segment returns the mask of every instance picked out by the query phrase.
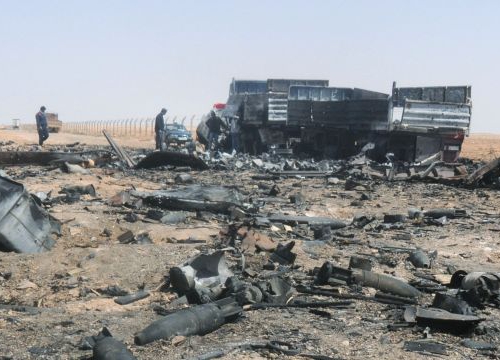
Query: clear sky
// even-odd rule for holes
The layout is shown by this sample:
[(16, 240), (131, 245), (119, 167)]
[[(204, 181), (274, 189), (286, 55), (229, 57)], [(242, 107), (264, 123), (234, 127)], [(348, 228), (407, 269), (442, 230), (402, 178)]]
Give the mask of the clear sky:
[(401, 86), (472, 85), (473, 113), (472, 130), (478, 132), (500, 132), (498, 83), (500, 79), (500, 1), (372, 0), (361, 1), (279, 0), (260, 1), (216, 0), (209, 1), (127, 0), (43, 0), (0, 0), (0, 122), (5, 123), (17, 117), (24, 122), (34, 122), (34, 115), (42, 104), (50, 111), (58, 112), (62, 121), (104, 120), (155, 116), (161, 107), (167, 107), (170, 115), (202, 114), (208, 111), (214, 102), (225, 102), (231, 78), (265, 79), (270, 78), (312, 78), (329, 79), (332, 86), (360, 87), (389, 93), (394, 79)]

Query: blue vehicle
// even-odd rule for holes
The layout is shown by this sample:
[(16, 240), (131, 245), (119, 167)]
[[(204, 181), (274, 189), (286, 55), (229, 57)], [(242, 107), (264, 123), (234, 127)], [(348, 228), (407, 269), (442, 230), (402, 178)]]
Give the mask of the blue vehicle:
[(165, 125), (165, 129), (166, 133), (165, 141), (167, 145), (184, 145), (187, 143), (192, 142), (192, 136), (190, 132), (186, 128), (184, 125), (175, 123), (170, 123)]

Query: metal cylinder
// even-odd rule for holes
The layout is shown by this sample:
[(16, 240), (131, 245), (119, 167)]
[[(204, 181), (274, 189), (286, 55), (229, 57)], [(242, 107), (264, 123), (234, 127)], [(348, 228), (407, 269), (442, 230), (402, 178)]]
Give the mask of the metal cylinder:
[(369, 271), (362, 270), (360, 271), (353, 272), (353, 278), (355, 283), (366, 286), (371, 287), (381, 291), (400, 296), (412, 298), (420, 296), (420, 292), (417, 289), (403, 281), (393, 277), (387, 275), (374, 273)]
[(215, 303), (199, 305), (191, 308), (181, 310), (166, 316), (154, 322), (144, 329), (135, 335), (134, 342), (138, 345), (144, 345), (154, 341), (179, 335), (185, 336), (194, 335), (203, 335), (213, 331), (223, 325), (226, 321), (227, 311)]

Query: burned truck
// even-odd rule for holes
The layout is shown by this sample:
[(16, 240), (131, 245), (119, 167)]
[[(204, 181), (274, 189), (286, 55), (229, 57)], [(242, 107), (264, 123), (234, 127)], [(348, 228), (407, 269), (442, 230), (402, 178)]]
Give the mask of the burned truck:
[[(390, 94), (356, 88), (330, 87), (328, 80), (269, 79), (264, 81), (244, 80), (233, 80), (230, 85), (229, 95), (225, 108), (217, 110), (221, 118), (228, 122), (237, 116), (241, 123), (241, 140), (242, 151), (255, 154), (267, 151), (301, 154), (323, 158), (343, 158), (356, 154), (362, 149), (369, 149), (369, 156), (376, 160), (383, 160), (389, 152), (394, 154), (394, 158), (403, 161), (417, 162), (439, 152), (442, 161), (453, 162), (458, 158), (464, 137), (468, 135), (471, 116), (471, 86), (399, 87), (394, 83)], [(205, 143), (207, 129), (203, 120), (197, 130), (198, 138)]]

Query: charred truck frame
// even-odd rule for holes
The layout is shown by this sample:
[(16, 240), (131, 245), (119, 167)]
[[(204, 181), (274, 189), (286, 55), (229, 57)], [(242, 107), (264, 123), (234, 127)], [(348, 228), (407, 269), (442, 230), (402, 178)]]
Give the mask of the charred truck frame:
[[(266, 151), (293, 151), (298, 154), (304, 153), (317, 157), (340, 158), (356, 154), (368, 143), (373, 143), (369, 155), (375, 159), (384, 159), (387, 153), (393, 153), (397, 160), (418, 162), (441, 151), (441, 160), (452, 163), (458, 158), (464, 137), (468, 135), (471, 117), (471, 86), (410, 87), (402, 88), (393, 83), (392, 95), (356, 88), (329, 87), (329, 80), (307, 80), (269, 79), (265, 81), (237, 80), (232, 81), (226, 106), (217, 112), (226, 122), (238, 115), (241, 121), (241, 143), (243, 151), (256, 154)], [(207, 130), (203, 120), (197, 130), (198, 138), (205, 143)]]

